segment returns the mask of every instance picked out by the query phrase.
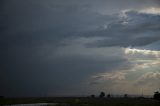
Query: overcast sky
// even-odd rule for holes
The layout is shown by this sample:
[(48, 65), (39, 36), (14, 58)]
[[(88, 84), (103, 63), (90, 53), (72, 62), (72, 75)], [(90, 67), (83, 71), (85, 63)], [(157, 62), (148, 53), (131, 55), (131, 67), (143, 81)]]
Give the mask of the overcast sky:
[(0, 3), (0, 95), (11, 97), (16, 96), (72, 96), (98, 94), (102, 91), (113, 94), (140, 94), (151, 95), (160, 88), (160, 38), (160, 0), (1, 0)]

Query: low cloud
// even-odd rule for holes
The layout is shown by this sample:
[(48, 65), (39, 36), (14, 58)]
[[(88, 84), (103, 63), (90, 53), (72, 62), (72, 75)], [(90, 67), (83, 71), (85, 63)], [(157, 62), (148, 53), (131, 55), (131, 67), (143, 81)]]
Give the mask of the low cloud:
[(141, 54), (139, 55), (151, 56), (156, 58), (160, 58), (160, 51), (149, 50), (145, 50), (144, 48), (144, 50), (142, 49), (128, 48), (125, 49), (125, 54), (136, 55)]
[[(146, 94), (151, 94), (160, 87), (159, 81), (160, 79), (160, 72), (159, 67), (160, 63), (159, 58), (159, 54), (158, 56), (156, 55), (160, 53), (159, 52), (159, 51), (146, 50), (133, 48), (123, 48), (124, 52), (125, 58), (128, 59), (128, 63), (130, 63), (130, 67), (127, 68), (129, 69), (120, 69), (116, 70), (116, 69), (110, 72), (102, 73), (100, 73), (91, 77), (91, 79), (89, 79), (89, 84), (97, 89), (99, 88), (96, 88), (100, 86), (107, 92), (116, 92), (117, 88), (119, 89), (119, 93), (124, 92), (131, 94), (141, 94), (142, 92)], [(131, 90), (131, 89), (136, 86), (136, 89)]]
[(140, 13), (145, 13), (149, 14), (160, 15), (160, 8), (150, 7), (152, 8), (148, 8), (141, 10), (140, 9)]
[(160, 80), (160, 72), (148, 72), (144, 74), (144, 76), (143, 74), (139, 80), (138, 78), (139, 81), (144, 83), (145, 82), (147, 81), (145, 80), (155, 80), (153, 79), (158, 80)]
[(93, 84), (100, 84), (105, 82), (106, 81), (111, 82), (109, 81), (113, 82), (112, 81), (114, 82), (117, 81), (121, 81), (126, 79), (126, 74), (128, 73), (122, 72), (109, 72), (111, 73), (107, 72), (105, 73), (101, 73), (97, 75), (93, 76), (92, 76), (90, 84), (92, 85)]

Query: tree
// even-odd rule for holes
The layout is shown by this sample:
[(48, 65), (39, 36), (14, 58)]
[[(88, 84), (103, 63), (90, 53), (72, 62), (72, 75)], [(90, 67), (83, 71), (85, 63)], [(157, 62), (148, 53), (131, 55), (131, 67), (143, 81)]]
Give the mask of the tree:
[(101, 92), (99, 96), (100, 98), (104, 98), (105, 97), (105, 93), (103, 92)]
[(4, 96), (0, 96), (0, 100), (5, 98), (4, 97)]
[(154, 93), (154, 99), (160, 100), (160, 91), (159, 93), (158, 91)]
[(109, 94), (108, 93), (107, 98), (110, 98), (112, 96)]
[(95, 98), (95, 95), (93, 94), (92, 93), (91, 98)]
[(124, 94), (124, 98), (128, 98), (128, 94)]

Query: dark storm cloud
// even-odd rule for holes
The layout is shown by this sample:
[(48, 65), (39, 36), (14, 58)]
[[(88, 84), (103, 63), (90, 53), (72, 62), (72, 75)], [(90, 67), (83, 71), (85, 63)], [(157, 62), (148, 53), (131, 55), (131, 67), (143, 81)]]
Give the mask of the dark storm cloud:
[[(118, 46), (122, 47), (135, 46), (143, 46), (147, 45), (160, 41), (160, 35), (159, 37), (160, 31), (159, 32), (160, 26), (160, 15), (150, 14), (143, 13), (139, 13), (135, 11), (128, 11), (130, 12), (126, 12), (127, 18), (125, 19), (120, 19), (118, 22), (109, 24), (107, 29), (94, 31), (87, 35), (96, 36), (100, 36), (104, 37), (104, 40), (101, 40), (95, 41), (95, 43), (88, 44), (85, 46), (90, 47), (99, 47)], [(125, 23), (126, 21), (126, 24), (122, 24)]]
[[(76, 56), (62, 57), (53, 58), (49, 59), (45, 58), (46, 54), (43, 54), (44, 52), (35, 48), (29, 49), (24, 47), (20, 48), (19, 47), (17, 48), (13, 48), (9, 50), (7, 54), (3, 54), (2, 73), (1, 79), (1, 83), (5, 81), (5, 88), (2, 87), (1, 93), (8, 96), (12, 95), (17, 96), (33, 96), (35, 95), (42, 96), (46, 93), (55, 95), (59, 94), (62, 95), (62, 91), (63, 91), (67, 92), (68, 90), (81, 85), (80, 83), (82, 83), (87, 78), (92, 74), (94, 74), (108, 70), (109, 71), (114, 69), (114, 67), (116, 68), (126, 61), (120, 58), (118, 59), (114, 59), (100, 60), (93, 59), (90, 57), (79, 56), (79, 57)], [(17, 89), (18, 91), (20, 93), (17, 93)]]
[(51, 0), (47, 2), (41, 1), (35, 2), (37, 1), (23, 1), (17, 0), (17, 2), (13, 1), (6, 1), (3, 6), (3, 14), (1, 19), (2, 23), (1, 30), (3, 30), (3, 34), (1, 37), (1, 41), (5, 46), (7, 42), (7, 44), (10, 45), (27, 45), (25, 44), (30, 45), (37, 44), (37, 45), (45, 43), (56, 43), (63, 39), (73, 36), (72, 37), (79, 35), (78, 33), (80, 33), (88, 29), (89, 26), (95, 26), (95, 25), (103, 23), (105, 19), (101, 16), (87, 9), (88, 7), (85, 5), (80, 5), (73, 3), (73, 4), (69, 2), (65, 4), (66, 3), (57, 2), (56, 0), (53, 4)]
[[(3, 10), (4, 14), (1, 20), (2, 21), (3, 19), (3, 23), (0, 30), (3, 30), (3, 35), (1, 39), (3, 43), (14, 44), (19, 43), (20, 45), (37, 44), (37, 45), (47, 43), (56, 43), (62, 40), (70, 37), (83, 36), (104, 36), (111, 37), (112, 41), (117, 41), (117, 44), (111, 43), (107, 41), (109, 46), (115, 46), (121, 44), (120, 46), (131, 46), (135, 44), (137, 38), (133, 38), (133, 41), (131, 41), (131, 44), (124, 44), (123, 39), (126, 39), (127, 43), (130, 43), (130, 39), (134, 36), (140, 33), (140, 32), (157, 30), (158, 32), (159, 26), (159, 16), (153, 16), (142, 14), (138, 14), (135, 12), (129, 12), (128, 14), (131, 19), (131, 25), (126, 26), (122, 25), (123, 20), (119, 20), (118, 17), (111, 15), (105, 15), (99, 14), (95, 11), (91, 10), (93, 8), (90, 5), (97, 3), (97, 2), (101, 4), (105, 2), (109, 3), (109, 1), (101, 0), (103, 1), (96, 1), (90, 2), (90, 0), (86, 1), (82, 1), (82, 4), (77, 1), (67, 2), (53, 1), (55, 2), (49, 0), (46, 2), (42, 0), (38, 2), (36, 1), (30, 1), (25, 2), (23, 1), (17, 0), (17, 2), (9, 1), (4, 2)], [(105, 24), (110, 24), (108, 30), (100, 30), (94, 29), (91, 27), (99, 27)], [(138, 45), (144, 45), (150, 43), (150, 41), (144, 41), (144, 43)], [(111, 4), (120, 4), (112, 0)], [(102, 40), (102, 44), (98, 45), (106, 46)], [(90, 29), (92, 29), (90, 33)], [(6, 40), (11, 39), (8, 41)], [(128, 1), (131, 2), (133, 1)], [(145, 1), (148, 2), (150, 1)]]
[[(97, 59), (93, 59), (93, 56), (89, 56), (89, 57), (81, 55), (75, 56), (68, 56), (53, 58), (48, 57), (54, 55), (58, 48), (65, 46), (62, 42), (67, 39), (71, 40), (75, 39), (79, 39), (79, 37), (89, 38), (96, 37), (104, 37), (104, 40), (98, 41), (94, 43), (86, 45), (88, 47), (102, 47), (119, 46), (123, 47), (130, 46), (143, 46), (159, 40), (159, 16), (146, 14), (139, 14), (135, 12), (130, 12), (126, 14), (131, 18), (128, 25), (122, 25), (124, 20), (119, 19), (116, 13), (124, 9), (133, 8), (143, 8), (146, 6), (158, 6), (159, 1), (141, 0), (139, 3), (139, 0), (122, 0), (120, 1), (114, 0), (53, 0), (1, 0), (0, 3), (0, 70), (0, 95), (11, 96), (42, 96), (46, 94), (53, 96), (56, 94), (64, 94), (70, 89), (77, 89), (79, 92), (80, 83), (84, 82), (90, 75), (106, 71), (111, 71), (117, 68), (127, 68), (122, 66), (128, 61), (121, 56), (113, 57), (106, 57), (106, 60)], [(147, 32), (151, 34), (155, 36), (143, 37), (143, 32)], [(133, 37), (136, 35), (140, 35), (140, 37)], [(87, 51), (81, 51), (81, 53), (85, 53)], [(108, 24), (108, 28), (104, 27)], [(72, 53), (75, 50), (71, 50)], [(107, 56), (110, 53), (106, 53)], [(100, 55), (93, 55), (98, 56)]]

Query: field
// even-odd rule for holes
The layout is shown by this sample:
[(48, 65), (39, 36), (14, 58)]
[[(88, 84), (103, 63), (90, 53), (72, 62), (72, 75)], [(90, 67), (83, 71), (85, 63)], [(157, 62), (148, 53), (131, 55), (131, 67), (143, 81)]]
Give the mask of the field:
[[(1, 99), (0, 102), (0, 106), (6, 105), (21, 104), (38, 103), (57, 103), (57, 104), (53, 106), (160, 106), (160, 101), (154, 100), (155, 99), (143, 98), (96, 98), (78, 97), (59, 97), (55, 98), (9, 98)], [(53, 105), (49, 105), (47, 106), (51, 106)]]

